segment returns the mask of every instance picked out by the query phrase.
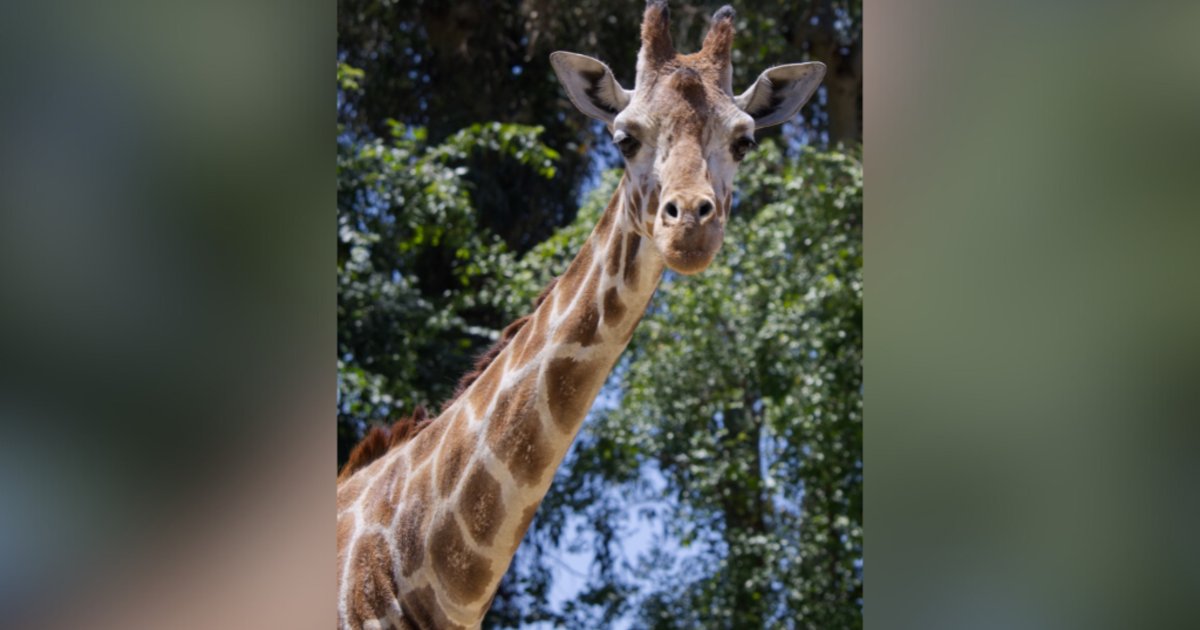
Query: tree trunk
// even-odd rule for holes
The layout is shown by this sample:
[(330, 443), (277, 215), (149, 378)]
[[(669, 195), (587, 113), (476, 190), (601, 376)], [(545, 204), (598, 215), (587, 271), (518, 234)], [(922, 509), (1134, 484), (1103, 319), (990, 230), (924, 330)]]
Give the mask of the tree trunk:
[(761, 462), (760, 441), (761, 421), (753, 412), (752, 402), (748, 399), (740, 409), (726, 409), (724, 416), (727, 433), (722, 440), (723, 456), (735, 466), (739, 462), (747, 462), (747, 474), (724, 480), (720, 487), (725, 521), (725, 539), (730, 548), (727, 563), (728, 587), (732, 590), (733, 627), (743, 628), (762, 627), (766, 619), (768, 599), (756, 587), (746, 588), (747, 582), (762, 572), (766, 560), (761, 553), (743, 545), (746, 539), (767, 532)]
[(829, 117), (829, 139), (831, 145), (842, 144), (848, 145), (862, 141), (861, 118), (862, 86), (861, 55), (861, 39), (848, 49), (848, 54), (833, 54), (827, 64), (829, 68), (825, 82), (827, 93), (827, 101), (826, 106)]
[[(798, 18), (798, 22), (791, 32), (791, 43), (794, 47), (808, 50), (812, 58), (827, 65), (827, 73), (823, 83), (826, 90), (826, 102), (824, 107), (829, 119), (828, 131), (830, 145), (844, 144), (848, 145), (862, 141), (862, 33), (840, 33), (835, 26), (836, 15), (831, 0), (814, 0), (814, 4)], [(818, 22), (812, 24), (814, 17)]]

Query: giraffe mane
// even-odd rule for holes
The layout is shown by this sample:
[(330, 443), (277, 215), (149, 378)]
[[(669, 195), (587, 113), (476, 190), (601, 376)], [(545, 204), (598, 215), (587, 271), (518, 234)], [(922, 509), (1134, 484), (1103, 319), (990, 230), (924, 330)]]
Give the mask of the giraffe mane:
[(426, 408), (422, 405), (415, 408), (410, 416), (401, 418), (389, 427), (373, 426), (352, 450), (347, 461), (339, 473), (337, 480), (339, 485), (358, 471), (381, 457), (392, 448), (409, 440), (432, 421), (428, 416)]
[[(391, 450), (409, 441), (438, 417), (429, 418), (424, 404), (416, 407), (410, 416), (399, 419), (389, 427), (373, 426), (352, 450), (347, 461), (339, 472), (337, 479), (339, 485), (348, 479), (356, 472), (382, 457)], [(518, 319), (504, 329), (499, 340), (486, 351), (478, 356), (472, 370), (461, 378), (454, 393), (441, 407), (441, 412), (445, 412), (486, 370), (519, 332), (532, 318), (532, 314)], [(535, 300), (535, 310), (543, 303), (559, 280), (555, 276)]]

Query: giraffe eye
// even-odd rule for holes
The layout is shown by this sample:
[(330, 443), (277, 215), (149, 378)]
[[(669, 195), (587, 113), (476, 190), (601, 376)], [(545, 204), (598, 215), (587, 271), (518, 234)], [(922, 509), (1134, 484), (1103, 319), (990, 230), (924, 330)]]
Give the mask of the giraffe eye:
[(615, 134), (613, 142), (619, 147), (621, 152), (626, 159), (632, 159), (637, 153), (641, 146), (641, 144), (637, 139), (623, 131), (619, 131)]
[(746, 137), (741, 137), (734, 141), (731, 147), (731, 151), (733, 156), (736, 161), (742, 161), (747, 153), (753, 148), (757, 146), (756, 142), (752, 138)]

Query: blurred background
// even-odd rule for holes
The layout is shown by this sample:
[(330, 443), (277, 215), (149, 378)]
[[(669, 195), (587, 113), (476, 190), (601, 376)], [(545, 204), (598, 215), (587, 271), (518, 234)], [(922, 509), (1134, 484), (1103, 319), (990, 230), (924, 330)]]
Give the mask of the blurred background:
[[(334, 6), (310, 1), (280, 3), (66, 2), (0, 5), (0, 64), (7, 82), (0, 92), (0, 500), (0, 628), (215, 628), (332, 626), (334, 480), (326, 464), (335, 438), (328, 419), (336, 397), (331, 349), (336, 342), (333, 248), (328, 245), (335, 185), (327, 164), (333, 143), (328, 130), (335, 106), (330, 82), (316, 71), (335, 51)], [(297, 602), (325, 598), (317, 614)]]
[(1170, 1), (994, 3), (934, 2), (869, 4), (866, 121), (871, 176), (867, 194), (868, 358), (867, 512), (870, 517), (869, 628), (1200, 628), (1200, 426), (1200, 180), (1193, 146), (1200, 137), (1200, 4)]
[[(850, 319), (849, 232), (829, 227), (848, 222), (860, 171), (853, 143), (837, 145), (830, 87), (743, 167), (734, 248), (702, 277), (670, 280), (596, 410), (550, 501), (528, 549), (542, 559), (512, 576), (507, 621), (532, 614), (580, 619), (613, 613), (592, 627), (727, 623), (728, 602), (779, 627), (801, 627), (782, 612), (797, 601), (826, 627), (917, 628), (1200, 628), (1200, 431), (1196, 416), (1200, 376), (1200, 220), (1194, 143), (1200, 139), (1200, 4), (1169, 2), (864, 2), (863, 97), (864, 158), (873, 171), (863, 206), (871, 288), (863, 318), (870, 395), (863, 510), (871, 516), (868, 615), (857, 617), (856, 564), (803, 565), (832, 557), (832, 543), (820, 509), (859, 525), (847, 477), (811, 480), (856, 449), (830, 397), (854, 359)], [(0, 628), (329, 628), (334, 622), (333, 444), (342, 449), (361, 425), (442, 397), (459, 368), (395, 361), (448, 376), (387, 376), (358, 359), (405, 351), (347, 350), (342, 308), (431, 314), (411, 326), (449, 362), (464, 361), (505, 321), (528, 310), (531, 289), (567, 255), (619, 166), (604, 137), (565, 102), (529, 118), (498, 114), (444, 124), (419, 116), (420, 103), (370, 114), (371, 80), (413, 81), (405, 72), (378, 73), (360, 59), (427, 64), (433, 44), (412, 43), (413, 57), (394, 49), (421, 20), (422, 4), (340, 10), (335, 2), (57, 2), (0, 4), (0, 350)], [(563, 20), (564, 49), (598, 56), (629, 82), (639, 6), (630, 3), (603, 29), (571, 4), (533, 16), (490, 7), (479, 29), (519, 29), (507, 43), (454, 65), (520, 58), (459, 100), (502, 109), (482, 86), (561, 98), (541, 53), (524, 62), (527, 20)], [(376, 165), (363, 172), (406, 197), (445, 183), (446, 197), (420, 211), (447, 215), (439, 243), (458, 238), (441, 297), (420, 283), (439, 258), (404, 258), (397, 276), (361, 266), (359, 284), (416, 304), (401, 311), (384, 300), (347, 297), (347, 260), (391, 270), (377, 257), (437, 250), (413, 227), (335, 228), (329, 206), (370, 225), (373, 202), (345, 202), (355, 161), (387, 163), (393, 150), (414, 152), (426, 167), (408, 175)], [(746, 24), (737, 66), (739, 90), (768, 63), (820, 58), (788, 39), (800, 31), (780, 17), (797, 6), (735, 4)], [(544, 230), (525, 244), (503, 221), (481, 230), (488, 171), (566, 192), (544, 198)], [(647, 347), (675, 366), (687, 347), (728, 342), (712, 332), (718, 314), (741, 329), (739, 372), (712, 362), (711, 399), (695, 396), (695, 371), (645, 375)], [(748, 439), (692, 444), (697, 419), (777, 437), (778, 427), (803, 437), (759, 444), (764, 468), (747, 465)], [(732, 573), (790, 582), (792, 567), (803, 569), (799, 599), (769, 585), (767, 606), (737, 601)], [(724, 538), (757, 527), (709, 489), (772, 503), (764, 537)], [(386, 32), (352, 56), (340, 33), (356, 20)], [(762, 386), (762, 408), (733, 399), (731, 373)], [(773, 349), (745, 320), (778, 334), (799, 307), (802, 319)], [(709, 5), (675, 38), (683, 50), (696, 45)], [(834, 277), (797, 308), (796, 296), (822, 267)], [(781, 297), (750, 293), (756, 277), (771, 271)], [(439, 97), (437, 72), (422, 72), (416, 96)], [(788, 401), (782, 385), (797, 372), (815, 380)], [(679, 393), (680, 409), (656, 409), (659, 388)], [(386, 234), (409, 248), (387, 253), (367, 235)], [(743, 493), (757, 469), (769, 491)], [(738, 291), (747, 311), (720, 311)], [(730, 556), (764, 561), (762, 567), (730, 566)], [(818, 351), (797, 364), (794, 342)], [(691, 352), (690, 358), (725, 362), (717, 352)], [(327, 171), (336, 144), (340, 175)], [(794, 259), (767, 253), (781, 242)]]
[[(688, 279), (668, 273), (637, 334), (602, 392), (504, 580), (485, 628), (853, 628), (862, 626), (862, 151), (863, 42), (861, 1), (742, 2), (735, 5), (734, 86), (738, 94), (771, 65), (819, 60), (830, 68), (824, 83), (802, 112), (786, 124), (758, 131), (760, 146), (740, 167), (734, 211), (723, 249), (709, 271)], [(369, 425), (389, 423), (422, 403), (435, 410), (505, 325), (531, 311), (534, 297), (576, 255), (615, 189), (623, 164), (604, 126), (575, 110), (550, 67), (549, 54), (562, 49), (606, 61), (624, 87), (633, 88), (643, 0), (404, 2), (341, 0), (338, 6), (338, 466)], [(673, 40), (681, 52), (698, 51), (712, 13), (726, 2), (670, 2)]]

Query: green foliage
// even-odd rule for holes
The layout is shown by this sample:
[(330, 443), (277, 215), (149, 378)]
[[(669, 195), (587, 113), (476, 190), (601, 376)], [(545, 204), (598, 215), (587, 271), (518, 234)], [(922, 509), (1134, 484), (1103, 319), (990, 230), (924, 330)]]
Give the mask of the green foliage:
[[(556, 173), (554, 163), (561, 155), (540, 142), (539, 137), (545, 130), (542, 126), (530, 127), (494, 122), (486, 125), (476, 124), (459, 131), (433, 150), (430, 155), (442, 160), (463, 160), (482, 151), (492, 151), (499, 155), (513, 158), (522, 164), (531, 167), (542, 177), (553, 178)], [(394, 135), (403, 133), (404, 125), (391, 120)]]
[(344, 63), (338, 63), (337, 70), (337, 81), (340, 89), (346, 91), (360, 91), (360, 85), (359, 81), (363, 79), (365, 75), (364, 71)]
[[(572, 628), (598, 627), (627, 612), (636, 615), (638, 628), (861, 628), (862, 488), (862, 168), (855, 156), (806, 150), (789, 159), (769, 140), (742, 167), (740, 205), (730, 222), (723, 250), (708, 270), (694, 277), (667, 276), (611, 383), (621, 393), (620, 405), (594, 415), (556, 480), (527, 542), (547, 547), (565, 543), (568, 517), (582, 516), (597, 558), (589, 589), (560, 616), (532, 605), (526, 619), (551, 618)], [(586, 237), (621, 175), (608, 172), (575, 221), (517, 263), (507, 304), (523, 304), (551, 274), (562, 272)], [(661, 529), (656, 551), (642, 558), (622, 558), (621, 535), (633, 515), (630, 505), (649, 506)], [(647, 482), (650, 469), (662, 476), (665, 488)], [(671, 539), (687, 550), (671, 554)], [(521, 586), (536, 587), (535, 572)]]
[(481, 228), (469, 178), (471, 160), (483, 157), (515, 163), (543, 178), (554, 177), (557, 154), (538, 141), (541, 128), (507, 124), (472, 125), (437, 145), (428, 145), (425, 130), (391, 121), (391, 139), (358, 140), (344, 133), (338, 143), (338, 270), (339, 464), (366, 421), (382, 422), (418, 404), (433, 405), (446, 398), (476, 352), (493, 338), (499, 317), (481, 302), (489, 293), (479, 291), (508, 261), (507, 247), (498, 237)]
[[(762, 208), (730, 221), (725, 251), (704, 275), (671, 281), (639, 329), (627, 369), (620, 380), (625, 400), (615, 412), (602, 416), (592, 432), (616, 444), (630, 444), (636, 461), (651, 460), (662, 474), (676, 506), (666, 520), (670, 534), (709, 550), (694, 565), (677, 571), (652, 564), (641, 572), (650, 583), (683, 585), (649, 594), (642, 620), (656, 627), (850, 627), (861, 625), (861, 573), (853, 564), (862, 554), (861, 458), (862, 362), (862, 168), (852, 156), (805, 151), (796, 159), (785, 161), (773, 143), (766, 143), (740, 176), (741, 207)], [(688, 572), (700, 568), (698, 579), (688, 580)]]
[(513, 318), (527, 314), (531, 304), (544, 287), (556, 276), (562, 275), (587, 240), (615, 191), (623, 174), (623, 170), (614, 169), (602, 172), (600, 184), (588, 196), (574, 222), (558, 230), (551, 236), (518, 259), (514, 259), (504, 275), (508, 281), (497, 287), (493, 298), (496, 306)]

